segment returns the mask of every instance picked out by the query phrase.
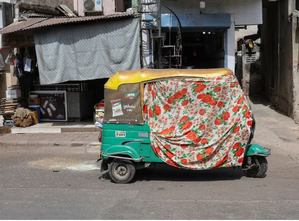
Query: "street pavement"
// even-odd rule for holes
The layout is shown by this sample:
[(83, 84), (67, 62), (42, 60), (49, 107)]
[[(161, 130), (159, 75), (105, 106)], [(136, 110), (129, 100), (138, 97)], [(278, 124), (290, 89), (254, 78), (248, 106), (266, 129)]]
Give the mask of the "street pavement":
[(138, 172), (133, 182), (129, 184), (115, 184), (111, 182), (107, 174), (101, 174), (99, 166), (96, 162), (99, 147), (96, 143), (88, 144), (97, 141), (97, 133), (30, 134), (8, 134), (0, 136), (0, 219), (299, 219), (299, 127), (289, 118), (270, 108), (266, 103), (255, 101), (252, 105), (257, 123), (254, 142), (272, 149), (272, 155), (268, 158), (269, 166), (268, 173), (265, 178), (247, 178), (241, 170), (230, 168), (202, 171), (191, 171), (173, 168), (166, 165), (157, 165), (149, 169)]

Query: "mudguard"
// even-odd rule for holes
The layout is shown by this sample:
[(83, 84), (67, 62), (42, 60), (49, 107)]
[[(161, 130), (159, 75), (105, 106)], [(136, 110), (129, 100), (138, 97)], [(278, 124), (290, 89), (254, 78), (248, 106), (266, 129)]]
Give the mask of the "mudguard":
[(106, 160), (101, 160), (100, 163), (101, 172), (108, 170), (109, 166), (108, 168), (108, 161)]
[(246, 154), (246, 156), (262, 156), (266, 157), (270, 155), (271, 151), (270, 149), (266, 148), (263, 147), (257, 144), (251, 144), (250, 146), (249, 144)]
[(143, 159), (139, 154), (133, 147), (125, 145), (114, 145), (104, 150), (106, 151), (101, 153), (103, 158), (117, 158), (121, 159), (132, 160), (136, 162), (139, 162)]

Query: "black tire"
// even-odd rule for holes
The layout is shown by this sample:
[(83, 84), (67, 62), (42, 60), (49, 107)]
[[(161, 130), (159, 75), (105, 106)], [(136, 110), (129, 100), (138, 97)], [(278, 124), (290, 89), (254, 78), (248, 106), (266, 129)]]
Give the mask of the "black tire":
[(124, 160), (114, 159), (109, 165), (109, 175), (113, 182), (123, 184), (128, 183), (133, 179), (135, 175), (136, 169), (132, 162), (128, 160)]
[(266, 157), (258, 156), (252, 158), (255, 159), (253, 160), (257, 159), (258, 163), (259, 164), (255, 166), (250, 169), (246, 170), (246, 172), (245, 172), (248, 177), (262, 178), (266, 176), (266, 174), (268, 167), (268, 163)]

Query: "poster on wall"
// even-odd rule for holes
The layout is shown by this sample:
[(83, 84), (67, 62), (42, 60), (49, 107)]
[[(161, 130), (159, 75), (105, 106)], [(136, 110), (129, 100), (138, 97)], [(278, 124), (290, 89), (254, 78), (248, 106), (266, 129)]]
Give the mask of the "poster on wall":
[(43, 121), (67, 121), (67, 107), (66, 92), (64, 91), (32, 91), (31, 90), (30, 95), (37, 95), (40, 100), (40, 120)]

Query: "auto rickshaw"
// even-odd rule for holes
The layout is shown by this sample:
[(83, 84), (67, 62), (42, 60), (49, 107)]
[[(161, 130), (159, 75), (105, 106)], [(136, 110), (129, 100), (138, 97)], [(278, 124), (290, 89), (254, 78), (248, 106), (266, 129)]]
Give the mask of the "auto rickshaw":
[(265, 177), (268, 166), (266, 157), (270, 155), (270, 150), (256, 144), (251, 144), (255, 123), (249, 104), (233, 72), (228, 69), (146, 69), (141, 70), (121, 71), (110, 77), (105, 86), (105, 103), (104, 120), (101, 136), (102, 145), (99, 154), (101, 162), (101, 169), (109, 171), (110, 178), (116, 183), (128, 183), (133, 179), (137, 169), (147, 168), (154, 163), (166, 163), (177, 168), (197, 170), (214, 169), (221, 167), (239, 167), (250, 177)]

